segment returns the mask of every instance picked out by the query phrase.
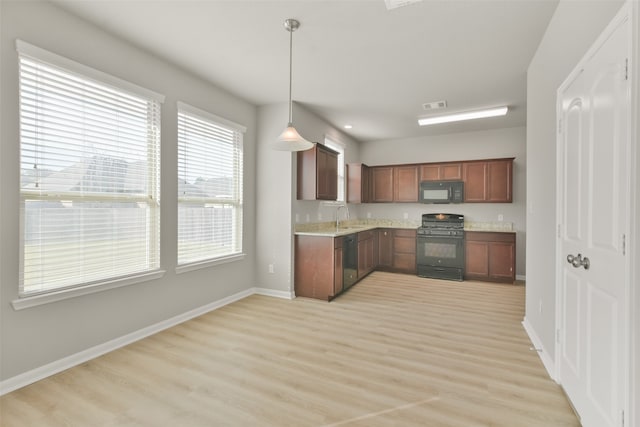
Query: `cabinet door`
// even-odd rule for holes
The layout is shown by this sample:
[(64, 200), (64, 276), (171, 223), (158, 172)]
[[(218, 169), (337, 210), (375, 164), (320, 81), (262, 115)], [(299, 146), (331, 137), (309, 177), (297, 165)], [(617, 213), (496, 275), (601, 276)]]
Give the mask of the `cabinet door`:
[(486, 280), (489, 276), (489, 242), (471, 241), (467, 240), (465, 243), (465, 275), (470, 278), (475, 279)]
[(372, 202), (393, 202), (394, 188), (393, 177), (394, 179), (393, 167), (371, 167)]
[(439, 168), (439, 175), (441, 180), (462, 180), (462, 163), (448, 163), (446, 164), (442, 164)]
[(342, 247), (334, 248), (334, 291), (333, 296), (338, 295), (343, 289), (343, 251)]
[(507, 160), (487, 161), (487, 185), (488, 189), (487, 194), (487, 202), (501, 202), (508, 203), (512, 202), (512, 160)]
[(347, 164), (347, 203), (368, 203), (370, 200), (370, 175), (369, 167), (363, 164)]
[(490, 253), (489, 262), (489, 274), (490, 278), (502, 281), (515, 281), (515, 275), (514, 270), (515, 246), (513, 243), (505, 242), (491, 242), (489, 249)]
[(391, 268), (393, 264), (393, 231), (389, 229), (382, 229), (378, 231), (378, 265), (381, 269)]
[(487, 200), (487, 162), (470, 162), (463, 164), (464, 197), (464, 202), (483, 202)]
[(318, 146), (317, 153), (317, 187), (316, 191), (318, 200), (337, 200), (337, 154), (321, 146)]
[(420, 166), (420, 181), (435, 181), (440, 180), (440, 164), (425, 164)]
[(423, 181), (450, 180), (462, 180), (462, 163), (433, 163), (431, 164), (424, 164), (420, 166), (420, 180)]
[(394, 167), (394, 178), (393, 182), (394, 186), (394, 196), (393, 198), (395, 202), (418, 202), (419, 171), (418, 166), (402, 166), (400, 167)]

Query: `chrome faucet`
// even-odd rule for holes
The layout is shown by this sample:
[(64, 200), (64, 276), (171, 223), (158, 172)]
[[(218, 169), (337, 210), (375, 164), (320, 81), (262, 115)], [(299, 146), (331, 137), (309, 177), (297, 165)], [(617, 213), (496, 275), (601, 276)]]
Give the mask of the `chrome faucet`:
[(338, 206), (337, 210), (336, 211), (336, 230), (340, 228), (339, 212), (341, 208), (345, 208), (346, 210), (346, 218), (347, 220), (350, 219), (350, 216), (348, 207), (346, 203), (343, 205)]

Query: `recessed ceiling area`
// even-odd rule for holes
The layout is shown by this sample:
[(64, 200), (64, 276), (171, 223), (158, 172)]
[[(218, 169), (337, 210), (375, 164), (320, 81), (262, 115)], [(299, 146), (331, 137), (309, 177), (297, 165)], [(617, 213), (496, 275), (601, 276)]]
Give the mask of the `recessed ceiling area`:
[[(360, 142), (394, 139), (526, 125), (526, 71), (558, 2), (554, 0), (425, 0), (389, 10), (384, 0), (339, 1), (319, 0), (272, 1), (263, 0), (201, 1), (148, 0), (144, 1), (97, 1), (51, 0), (56, 4), (113, 34), (257, 105), (287, 103), (289, 78), (289, 33), (282, 28), (285, 18), (296, 18), (301, 24), (293, 39), (293, 99)], [(502, 117), (424, 127), (417, 125), (417, 118), (434, 114), (479, 109), (498, 105), (508, 105), (509, 113)], [(422, 104), (433, 100), (446, 100), (446, 108), (426, 112)], [(345, 124), (353, 125), (351, 129), (344, 129)]]

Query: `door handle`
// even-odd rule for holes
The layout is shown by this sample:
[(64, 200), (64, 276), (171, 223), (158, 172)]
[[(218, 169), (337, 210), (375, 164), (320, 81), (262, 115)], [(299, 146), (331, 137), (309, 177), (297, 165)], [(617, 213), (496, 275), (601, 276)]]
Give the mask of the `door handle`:
[(574, 268), (584, 267), (585, 270), (588, 270), (590, 267), (590, 261), (588, 257), (584, 257), (579, 253), (575, 256), (571, 254), (567, 255), (567, 262), (573, 265)]

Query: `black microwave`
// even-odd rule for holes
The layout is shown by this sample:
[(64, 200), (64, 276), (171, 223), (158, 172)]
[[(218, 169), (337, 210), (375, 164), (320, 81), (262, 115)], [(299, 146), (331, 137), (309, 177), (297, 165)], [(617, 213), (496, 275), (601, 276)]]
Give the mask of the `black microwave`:
[(419, 201), (422, 203), (438, 203), (442, 204), (451, 203), (463, 203), (464, 185), (463, 181), (421, 181), (419, 188)]

